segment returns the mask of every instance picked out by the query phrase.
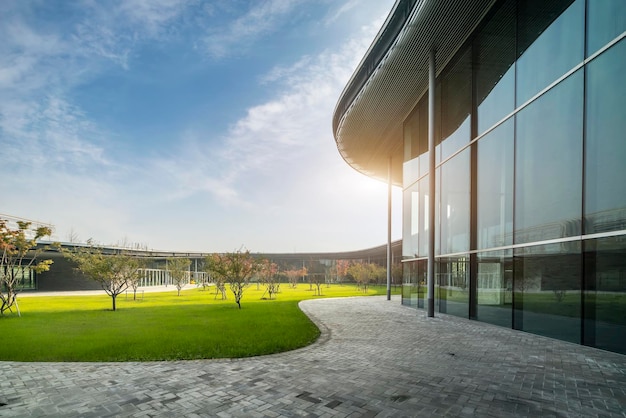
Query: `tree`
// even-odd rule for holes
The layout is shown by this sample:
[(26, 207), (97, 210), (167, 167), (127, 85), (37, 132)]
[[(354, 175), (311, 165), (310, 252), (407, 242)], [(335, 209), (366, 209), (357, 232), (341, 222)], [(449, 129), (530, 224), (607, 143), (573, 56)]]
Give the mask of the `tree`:
[(402, 283), (403, 273), (403, 267), (401, 263), (395, 263), (392, 267), (391, 274), (392, 282), (395, 286)]
[(103, 254), (101, 249), (96, 247), (78, 247), (72, 250), (64, 250), (64, 256), (71, 260), (77, 265), (77, 269), (86, 277), (91, 280), (98, 282), (102, 288), (112, 299), (112, 310), (116, 312), (116, 300), (117, 296), (127, 290), (131, 282), (141, 277), (142, 273), (140, 260), (136, 257), (121, 253), (113, 254), (109, 255)]
[(77, 233), (74, 229), (73, 226), (69, 231), (67, 239), (69, 243), (77, 243), (81, 240), (80, 239)]
[(214, 299), (217, 299), (218, 295), (222, 295), (221, 296), (222, 301), (227, 299), (226, 292), (226, 280), (225, 276), (218, 274), (211, 268), (221, 262), (220, 254), (212, 254), (205, 257), (204, 263), (204, 267), (207, 273), (215, 285), (216, 289), (215, 295)]
[(268, 293), (270, 301), (277, 292), (279, 291), (280, 283), (278, 279), (278, 265), (266, 259), (258, 261), (258, 272), (260, 280), (266, 288), (266, 290), (263, 294)]
[(222, 254), (215, 254), (208, 258), (210, 270), (215, 277), (219, 277), (228, 283), (231, 291), (240, 310), (241, 308), (241, 301), (244, 291), (249, 286), (251, 278), (254, 274), (259, 269), (259, 265), (250, 254), (249, 250), (243, 251), (239, 250), (235, 252)]
[(178, 291), (178, 296), (180, 296), (180, 292), (184, 285), (188, 283), (189, 279), (189, 267), (191, 264), (191, 260), (184, 258), (171, 257), (167, 259), (167, 269), (172, 280)]
[(210, 273), (206, 272), (206, 260), (200, 262), (200, 264), (201, 274), (196, 275), (195, 281), (197, 287), (202, 287), (203, 291), (208, 289), (210, 285)]
[(144, 259), (137, 258), (138, 267), (138, 271), (136, 275), (132, 275), (129, 279), (128, 285), (133, 289), (133, 300), (136, 300), (137, 294), (137, 290), (141, 281), (145, 274), (145, 269), (147, 265), (147, 261)]
[(386, 281), (386, 278), (387, 272), (386, 268), (378, 264), (373, 263), (369, 263), (369, 267), (371, 271), (371, 276), (374, 281), (379, 285)]
[(348, 268), (348, 272), (355, 280), (360, 288), (365, 292), (367, 292), (369, 284), (377, 277), (385, 271), (382, 267), (372, 263), (354, 263)]
[(43, 237), (51, 235), (52, 231), (50, 227), (38, 227), (34, 231), (30, 229), (32, 223), (28, 222), (18, 221), (18, 229), (12, 229), (8, 226), (6, 220), (0, 218), (0, 249), (2, 256), (0, 263), (0, 314), (4, 315), (5, 311), (12, 312), (12, 308), (15, 304), (19, 315), (19, 307), (16, 300), (19, 290), (19, 284), (23, 272), (29, 270), (38, 273), (48, 271), (53, 261), (48, 259), (37, 262), (37, 258), (46, 248), (36, 249), (38, 240)]
[(312, 258), (308, 261), (307, 277), (309, 282), (310, 288), (309, 290), (314, 290), (312, 285), (315, 285), (315, 295), (321, 295), (321, 286), (325, 279), (325, 266), (319, 261)]
[(341, 283), (348, 273), (348, 269), (350, 266), (350, 261), (348, 260), (337, 260), (336, 262), (337, 280)]
[(315, 290), (315, 295), (320, 296), (322, 295), (321, 290), (322, 285), (325, 281), (326, 275), (323, 273), (311, 273), (309, 277), (310, 277), (310, 281), (314, 284), (315, 284), (316, 289)]
[(303, 269), (293, 269), (287, 270), (283, 272), (287, 277), (291, 287), (295, 288), (297, 287), (298, 279), (303, 276), (307, 275), (306, 268), (301, 268)]

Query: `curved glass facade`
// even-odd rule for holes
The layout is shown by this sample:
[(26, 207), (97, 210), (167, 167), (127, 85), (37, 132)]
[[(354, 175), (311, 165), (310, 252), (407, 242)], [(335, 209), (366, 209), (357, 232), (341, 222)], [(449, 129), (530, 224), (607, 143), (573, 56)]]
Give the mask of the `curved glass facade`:
[[(626, 2), (621, 0), (506, 0), (497, 3), (436, 79), (435, 131), (436, 135), (436, 264), (435, 268), (436, 306), (438, 311), (626, 354), (626, 103)], [(424, 308), (428, 249), (428, 161), (428, 106), (426, 93), (404, 121), (404, 188), (403, 233), (404, 279), (403, 304)]]

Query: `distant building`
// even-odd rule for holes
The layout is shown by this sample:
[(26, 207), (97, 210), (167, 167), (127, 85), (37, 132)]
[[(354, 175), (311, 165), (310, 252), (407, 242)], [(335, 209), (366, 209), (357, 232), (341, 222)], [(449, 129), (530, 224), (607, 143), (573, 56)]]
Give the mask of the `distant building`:
[[(99, 284), (86, 278), (78, 271), (73, 263), (64, 257), (62, 253), (48, 243), (43, 242), (39, 245), (49, 248), (38, 257), (42, 259), (51, 259), (53, 263), (49, 271), (37, 274), (33, 271), (27, 271), (20, 285), (21, 289), (27, 291), (59, 291), (92, 290), (101, 289)], [(300, 268), (305, 267), (312, 272), (318, 270), (323, 273), (329, 274), (337, 260), (345, 260), (386, 265), (386, 245), (372, 248), (354, 251), (321, 253), (252, 253), (254, 257), (266, 258), (278, 264), (281, 271), (291, 268)], [(190, 279), (198, 279), (205, 274), (203, 262), (208, 253), (194, 252), (174, 252), (124, 248), (111, 246), (99, 247), (104, 254), (125, 253), (145, 259), (147, 264), (140, 282), (140, 287), (168, 285), (172, 283), (167, 270), (167, 259), (173, 257), (187, 258), (191, 260), (190, 271)], [(401, 241), (393, 242), (392, 249), (393, 259), (397, 264), (401, 259)], [(62, 243), (61, 246), (67, 249), (86, 246), (86, 244), (68, 243)], [(328, 277), (329, 281), (334, 281), (332, 277)]]
[[(65, 257), (60, 249), (70, 250), (90, 246), (90, 244), (70, 242), (56, 242), (40, 240), (35, 250), (40, 252), (38, 260), (49, 259), (53, 261), (49, 271), (38, 273), (27, 267), (22, 267), (19, 273), (21, 277), (18, 286), (19, 291), (68, 291), (101, 289), (99, 283), (88, 279), (76, 269), (76, 265)], [(253, 257), (265, 258), (279, 265), (279, 272), (292, 268), (297, 269), (304, 267), (312, 274), (324, 275), (328, 282), (334, 282), (332, 272), (338, 260), (354, 262), (372, 263), (386, 266), (387, 258), (387, 245), (353, 251), (335, 252), (293, 253), (252, 253)], [(168, 285), (172, 283), (167, 268), (167, 258), (187, 258), (191, 261), (189, 275), (189, 279), (199, 281), (205, 277), (204, 260), (211, 253), (193, 252), (181, 252), (150, 250), (141, 245), (132, 244), (128, 246), (96, 245), (103, 254), (115, 254), (122, 253), (142, 258), (146, 263), (139, 287)], [(5, 220), (8, 230), (17, 230), (20, 222), (27, 222), (31, 225), (24, 235), (31, 240), (37, 227), (48, 227), (54, 231), (53, 225), (5, 214), (0, 214), (0, 220)], [(402, 246), (400, 240), (391, 244), (391, 263), (395, 264), (400, 263)], [(26, 261), (32, 260), (32, 255)]]
[[(403, 244), (404, 280), (402, 304), (425, 309), (428, 259), (434, 257), (435, 311), (446, 313), (626, 354), (626, 0), (397, 0), (387, 20), (340, 97), (334, 114), (333, 129), (339, 151), (347, 163), (366, 175), (390, 181), (403, 189)], [(429, 225), (432, 216), (435, 227), (434, 245), (429, 245)], [(434, 137), (434, 149), (429, 147), (430, 131)], [(434, 173), (430, 166), (434, 152)]]

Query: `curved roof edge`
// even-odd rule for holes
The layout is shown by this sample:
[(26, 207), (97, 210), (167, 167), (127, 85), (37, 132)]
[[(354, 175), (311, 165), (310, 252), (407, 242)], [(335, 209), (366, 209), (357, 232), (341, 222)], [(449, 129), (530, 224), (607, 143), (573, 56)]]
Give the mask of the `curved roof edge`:
[(335, 108), (333, 119), (333, 131), (336, 132), (339, 122), (341, 118), (363, 87), (371, 75), (378, 66), (382, 60), (406, 22), (413, 7), (418, 0), (397, 0), (393, 7), (375, 38), (342, 92)]
[(402, 186), (403, 138), (402, 122), (428, 87), (428, 57), (431, 50), (435, 48), (437, 56), (436, 73), (440, 72), (463, 44), (497, 0), (449, 0), (444, 2), (435, 0), (397, 0), (383, 26), (339, 97), (333, 116), (333, 132), (337, 147), (343, 159), (356, 170), (371, 177), (386, 181), (388, 176), (388, 166), (390, 157), (392, 162), (392, 181), (394, 185)]

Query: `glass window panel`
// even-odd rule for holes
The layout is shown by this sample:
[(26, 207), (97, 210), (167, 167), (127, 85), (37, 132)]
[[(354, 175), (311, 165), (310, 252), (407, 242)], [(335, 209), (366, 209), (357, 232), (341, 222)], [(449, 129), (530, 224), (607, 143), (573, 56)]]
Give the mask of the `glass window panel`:
[(585, 283), (584, 300), (585, 311), (584, 344), (608, 350), (626, 354), (626, 237), (620, 236), (587, 241), (585, 243)]
[(420, 260), (416, 262), (417, 274), (417, 307), (424, 310), (426, 306), (425, 301), (427, 297), (427, 272), (428, 260)]
[(519, 0), (518, 13), (518, 60), (516, 65), (517, 71), (517, 106), (521, 105), (550, 84), (582, 61), (584, 56), (584, 0), (577, 0), (573, 2), (568, 0)]
[(419, 158), (414, 159), (403, 163), (403, 181), (404, 187), (408, 187), (413, 183), (419, 178)]
[(512, 118), (479, 140), (477, 144), (477, 227), (478, 249), (485, 249), (513, 244), (513, 200), (514, 122)]
[(467, 318), (469, 317), (469, 256), (466, 255), (458, 257), (445, 257), (437, 260), (437, 280), (438, 288), (436, 293), (439, 304), (439, 312), (450, 314)]
[(403, 264), (403, 276), (402, 299), (402, 304), (413, 307), (417, 307), (417, 266), (415, 262), (408, 262)]
[(582, 125), (583, 91), (583, 75), (582, 70), (575, 73), (518, 113), (516, 117), (515, 193), (515, 243), (523, 243), (579, 235), (582, 206)]
[(425, 94), (420, 101), (418, 105), (418, 109), (420, 122), (418, 128), (419, 166), (419, 175), (422, 176), (428, 173), (429, 168), (428, 131), (428, 94)]
[(412, 258), (416, 257), (418, 253), (419, 214), (420, 210), (418, 185), (416, 184), (403, 191), (403, 246), (402, 244), (403, 257)]
[(470, 176), (470, 149), (468, 148), (441, 166), (441, 187), (440, 191), (441, 197), (440, 215), (441, 229), (441, 254), (464, 252), (469, 250), (469, 234)]
[(441, 142), (442, 140), (442, 121), (441, 100), (441, 96), (442, 86), (440, 81), (436, 82), (435, 95), (435, 107), (434, 111), (435, 115), (435, 127), (434, 131), (435, 141), (435, 160), (438, 165), (442, 160), (441, 148), (442, 148)]
[(592, 0), (588, 1), (587, 24), (587, 56), (590, 56), (606, 44), (611, 41), (626, 30), (626, 1), (622, 0)]
[(442, 160), (447, 158), (469, 142), (471, 134), (470, 118), (471, 110), (472, 81), (471, 48), (467, 48), (467, 50), (447, 73), (441, 78), (441, 116), (442, 120), (441, 133), (443, 140), (441, 146)]
[[(435, 206), (435, 214), (434, 218), (435, 224), (435, 254), (440, 256), (441, 252), (441, 219), (440, 215), (441, 205), (441, 192), (442, 188), (441, 184), (442, 178), (442, 168), (438, 167), (436, 170), (436, 175)], [(428, 222), (428, 218), (426, 217), (426, 222)]]
[(420, 193), (419, 195), (418, 224), (418, 255), (424, 257), (428, 255), (428, 230), (429, 226), (428, 222), (429, 210), (429, 176), (426, 176), (419, 181), (418, 185)]
[(514, 321), (514, 328), (533, 333), (576, 343), (580, 343), (581, 325), (581, 265), (580, 242), (578, 241), (516, 249), (514, 255), (514, 283), (513, 287)]
[(626, 39), (617, 44), (589, 63), (587, 67), (585, 182), (585, 233), (594, 233), (626, 229), (626, 117), (624, 113), (626, 106)]
[(409, 161), (415, 159), (419, 154), (418, 132), (419, 128), (419, 113), (416, 108), (409, 116), (404, 123), (404, 161)]
[(405, 162), (409, 161), (413, 158), (411, 155), (412, 148), (411, 139), (411, 126), (406, 119), (403, 126), (403, 140), (404, 152), (403, 161)]
[(427, 94), (416, 106), (408, 118), (404, 121), (404, 175), (403, 180), (405, 187), (409, 185), (428, 172), (429, 165), (428, 156), (428, 111)]
[(478, 109), (477, 110), (477, 135), (481, 134), (514, 110), (515, 104), (515, 66), (516, 24), (515, 1), (511, 0), (504, 3), (478, 35), (474, 43), (475, 55), (475, 78)]
[(513, 275), (513, 259), (511, 250), (480, 253), (477, 254), (478, 271), (477, 276), (477, 314), (476, 319), (485, 322), (501, 326), (512, 327)]

